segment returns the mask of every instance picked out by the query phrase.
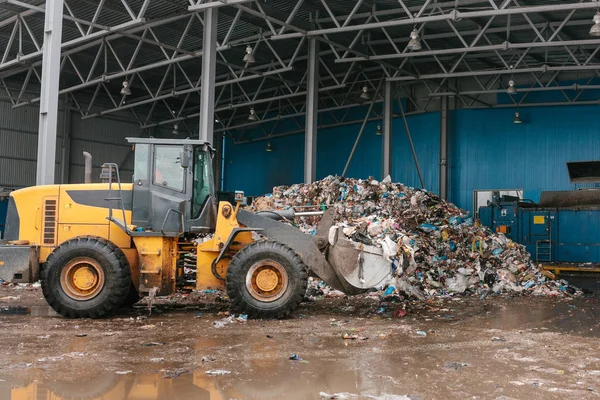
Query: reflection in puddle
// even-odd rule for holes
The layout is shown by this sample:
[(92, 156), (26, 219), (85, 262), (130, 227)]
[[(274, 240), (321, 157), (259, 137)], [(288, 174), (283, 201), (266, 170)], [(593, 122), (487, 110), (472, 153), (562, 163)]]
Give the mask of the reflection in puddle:
[(310, 373), (287, 367), (264, 375), (254, 369), (254, 375), (243, 378), (236, 374), (225, 376), (209, 376), (203, 371), (188, 372), (180, 371), (181, 375), (170, 378), (173, 374), (163, 373), (149, 374), (145, 375), (106, 373), (86, 382), (78, 381), (68, 383), (36, 381), (25, 383), (0, 380), (0, 399), (17, 400), (42, 399), (62, 400), (78, 398), (112, 400), (173, 399), (222, 400), (235, 399), (243, 400), (296, 399), (320, 399), (319, 391), (363, 393), (365, 397), (354, 397), (355, 399), (366, 398), (372, 399), (392, 390), (391, 383), (370, 381), (358, 371), (336, 371), (332, 368), (315, 373)]

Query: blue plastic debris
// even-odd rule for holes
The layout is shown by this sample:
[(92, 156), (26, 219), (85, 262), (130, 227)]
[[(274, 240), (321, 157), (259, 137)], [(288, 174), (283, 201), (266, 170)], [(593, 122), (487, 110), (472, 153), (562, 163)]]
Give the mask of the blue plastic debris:
[(465, 221), (460, 217), (456, 216), (454, 216), (450, 218), (448, 222), (449, 222), (449, 224), (454, 226), (457, 225), (461, 224)]
[(449, 242), (449, 247), (450, 251), (455, 252), (457, 248), (456, 244), (452, 241)]
[(384, 297), (387, 297), (395, 293), (395, 287), (393, 286), (389, 286), (384, 293)]
[(419, 226), (419, 227), (422, 231), (427, 232), (437, 231), (438, 229), (438, 227), (434, 225), (428, 223), (424, 223)]
[(535, 284), (535, 282), (531, 280), (527, 282), (526, 281), (525, 288), (528, 289), (534, 286)]
[(504, 251), (504, 249), (502, 248), (497, 248), (493, 250), (492, 253), (495, 256), (502, 254)]

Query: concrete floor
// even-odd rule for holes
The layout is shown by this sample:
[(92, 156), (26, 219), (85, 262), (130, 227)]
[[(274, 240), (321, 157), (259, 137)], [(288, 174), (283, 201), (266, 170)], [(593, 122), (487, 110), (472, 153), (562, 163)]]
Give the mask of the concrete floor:
[[(205, 295), (179, 296), (161, 300), (150, 315), (144, 305), (103, 320), (70, 320), (55, 316), (44, 302), (40, 289), (7, 287), (0, 287), (0, 399), (196, 399), (310, 399), (333, 398), (366, 399), (595, 399), (600, 397), (600, 304), (598, 296), (574, 299), (518, 298), (457, 299), (429, 303), (386, 304), (383, 315), (376, 313), (381, 305), (378, 300), (363, 297), (328, 299), (306, 304), (289, 320), (233, 322), (219, 329), (214, 323), (226, 317), (227, 303)], [(391, 317), (391, 313), (399, 308), (408, 311), (405, 317)], [(369, 339), (343, 339), (344, 333)], [(289, 360), (294, 353), (302, 360)]]

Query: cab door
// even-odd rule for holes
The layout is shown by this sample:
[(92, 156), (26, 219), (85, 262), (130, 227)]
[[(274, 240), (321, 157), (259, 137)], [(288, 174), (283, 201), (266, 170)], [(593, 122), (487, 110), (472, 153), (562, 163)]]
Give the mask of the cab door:
[(189, 168), (182, 166), (181, 159), (183, 155), (189, 159), (191, 155), (191, 146), (175, 145), (161, 145), (137, 144), (136, 149), (136, 163), (134, 177), (133, 216), (133, 224), (144, 231), (159, 232), (166, 236), (178, 236), (184, 232), (186, 216), (189, 211), (189, 201), (192, 183), (191, 172)]

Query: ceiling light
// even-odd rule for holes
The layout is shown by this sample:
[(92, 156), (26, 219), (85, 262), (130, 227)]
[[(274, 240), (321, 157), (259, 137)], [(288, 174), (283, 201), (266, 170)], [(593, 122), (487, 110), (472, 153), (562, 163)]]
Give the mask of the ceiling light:
[(248, 64), (252, 64), (256, 62), (253, 54), (253, 50), (251, 46), (249, 45), (248, 44), (245, 51), (246, 53), (243, 58), (243, 61)]
[(507, 89), (507, 93), (510, 94), (515, 94), (517, 93), (517, 89), (516, 89), (514, 80), (511, 79), (509, 82), (509, 87)]
[(382, 126), (378, 124), (377, 126), (376, 135), (378, 135), (378, 136), (383, 134), (381, 127)]
[(255, 111), (253, 107), (250, 110), (250, 115), (249, 113), (248, 120), (251, 121), (257, 121), (258, 119), (258, 118)]
[(123, 86), (120, 93), (120, 94), (124, 96), (128, 96), (132, 94), (129, 84), (130, 83), (126, 80), (122, 83)]
[(590, 30), (590, 33), (588, 33), (592, 36), (600, 36), (600, 11), (599, 9), (593, 19), (594, 23), (594, 24)]
[(411, 40), (408, 42), (407, 48), (410, 50), (414, 51), (418, 51), (422, 49), (422, 47), (418, 32), (416, 28), (411, 32), (410, 36)]
[(265, 151), (268, 152), (273, 152), (273, 149), (271, 145), (270, 141), (268, 141)]
[(515, 117), (513, 121), (514, 124), (522, 124), (522, 119), (521, 121), (519, 112), (516, 112), (515, 115)]
[(364, 100), (370, 100), (370, 95), (369, 95), (367, 86), (364, 86), (362, 89), (362, 94), (361, 92), (360, 98)]
[(179, 133), (178, 128), (178, 124), (175, 124), (173, 128), (172, 133), (174, 135), (178, 135)]

